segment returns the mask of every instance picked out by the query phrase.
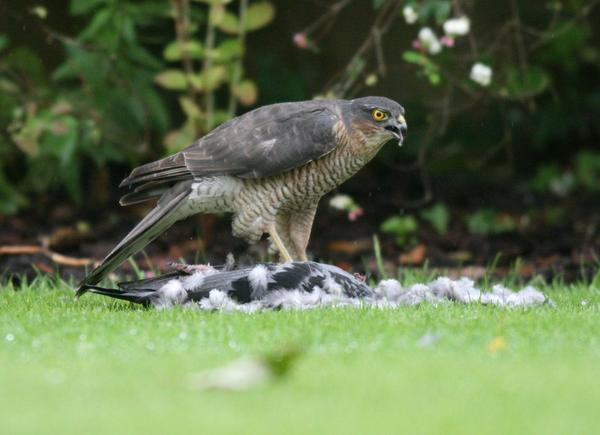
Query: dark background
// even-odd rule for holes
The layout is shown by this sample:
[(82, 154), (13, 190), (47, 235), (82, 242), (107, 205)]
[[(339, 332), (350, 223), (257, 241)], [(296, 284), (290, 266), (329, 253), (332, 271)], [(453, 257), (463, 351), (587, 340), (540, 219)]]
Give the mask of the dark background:
[[(383, 94), (405, 105), (410, 132), (403, 148), (388, 143), (375, 160), (336, 192), (349, 195), (365, 213), (355, 221), (328, 205), (331, 195), (322, 200), (309, 248), (315, 258), (359, 270), (375, 270), (372, 236), (378, 234), (386, 267), (436, 266), (479, 277), (490, 264), (498, 273), (529, 277), (537, 274), (574, 279), (598, 268), (600, 209), (600, 66), (598, 1), (428, 1), (414, 2), (422, 20), (409, 26), (400, 13), (407, 1), (285, 1), (272, 1), (276, 15), (266, 25), (247, 34), (242, 75), (257, 84), (257, 100), (235, 109), (238, 114), (263, 104), (312, 98), (317, 95), (347, 97)], [(182, 63), (163, 59), (163, 49), (176, 38), (171, 11), (183, 4), (188, 8), (189, 36), (205, 43), (208, 5), (202, 2), (77, 0), (44, 2), (0, 2), (0, 35), (6, 37), (0, 55), (0, 211), (0, 266), (7, 274), (58, 271), (82, 276), (86, 259), (100, 260), (146, 211), (148, 205), (118, 208), (119, 182), (134, 166), (175, 151), (164, 139), (188, 120), (196, 137), (206, 132), (203, 119), (189, 119), (178, 99), (190, 91), (164, 88), (153, 80), (164, 69), (182, 68)], [(227, 217), (204, 217), (180, 222), (148, 248), (139, 266), (162, 268), (168, 259), (221, 262), (230, 250), (243, 262), (265, 258), (264, 246), (250, 249), (231, 236)], [(439, 84), (423, 63), (408, 62), (406, 58), (421, 27), (430, 26), (441, 36), (444, 19), (465, 14), (471, 19), (471, 32), (437, 55), (420, 54), (434, 64)], [(362, 68), (354, 68), (351, 61), (386, 11), (391, 17), (381, 35), (381, 63), (377, 63), (377, 44), (369, 46), (360, 56)], [(492, 85), (484, 88), (468, 79), (470, 67), (479, 60), (493, 67)], [(226, 81), (212, 92), (217, 107), (227, 107), (230, 92)], [(304, 32), (317, 48), (307, 49), (294, 45), (293, 35)], [(217, 30), (217, 42), (234, 36)], [(357, 77), (348, 89), (339, 89), (353, 75)], [(225, 6), (232, 13), (237, 13), (238, 1)], [(98, 20), (103, 10), (112, 11), (109, 19)], [(377, 75), (377, 83), (369, 87), (367, 77)], [(197, 99), (202, 110), (206, 95), (201, 92)], [(203, 59), (193, 59), (198, 70)]]

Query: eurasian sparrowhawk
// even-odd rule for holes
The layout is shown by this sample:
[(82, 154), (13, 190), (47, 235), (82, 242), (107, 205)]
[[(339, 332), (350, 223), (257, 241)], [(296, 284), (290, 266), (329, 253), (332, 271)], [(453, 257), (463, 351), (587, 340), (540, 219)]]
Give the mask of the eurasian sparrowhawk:
[(160, 160), (135, 168), (121, 184), (135, 189), (121, 198), (121, 206), (158, 198), (157, 204), (106, 257), (102, 263), (85, 278), (81, 285), (95, 284), (127, 258), (140, 250), (177, 221), (198, 213), (231, 212), (233, 234), (255, 244), (267, 232), (284, 261), (306, 260), (306, 250), (316, 209), (320, 198), (350, 177), (371, 160), (385, 143), (395, 137), (401, 145), (407, 129), (403, 106), (385, 97), (365, 97), (351, 100), (318, 100), (274, 104), (261, 107), (224, 123), (180, 152)]

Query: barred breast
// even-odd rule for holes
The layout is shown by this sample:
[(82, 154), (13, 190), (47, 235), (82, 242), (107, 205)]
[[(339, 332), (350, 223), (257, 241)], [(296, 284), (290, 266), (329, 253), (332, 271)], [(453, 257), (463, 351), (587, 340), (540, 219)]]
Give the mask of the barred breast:
[(237, 212), (232, 224), (234, 235), (241, 237), (252, 243), (256, 242), (262, 235), (266, 226), (281, 212), (299, 212), (315, 206), (321, 197), (338, 186), (357, 172), (375, 155), (388, 138), (384, 137), (367, 139), (360, 132), (349, 136), (341, 123), (335, 127), (339, 145), (329, 154), (300, 167), (272, 177), (257, 179), (243, 179), (243, 185), (233, 200), (232, 208)]

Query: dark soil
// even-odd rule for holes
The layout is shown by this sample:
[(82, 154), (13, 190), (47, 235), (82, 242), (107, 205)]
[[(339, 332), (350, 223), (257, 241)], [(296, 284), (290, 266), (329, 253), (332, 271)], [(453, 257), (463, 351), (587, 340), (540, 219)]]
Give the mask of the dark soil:
[[(493, 273), (500, 278), (512, 274), (525, 280), (538, 276), (548, 279), (560, 277), (569, 282), (597, 274), (600, 262), (600, 213), (597, 203), (571, 203), (562, 205), (565, 218), (551, 226), (538, 219), (533, 209), (523, 212), (510, 212), (515, 221), (529, 223), (507, 233), (483, 235), (469, 233), (464, 217), (472, 210), (464, 208), (450, 209), (452, 218), (448, 233), (440, 235), (426, 222), (420, 220), (418, 230), (406, 246), (398, 246), (393, 237), (378, 232), (378, 224), (387, 216), (373, 211), (389, 209), (388, 204), (376, 204), (373, 198), (361, 203), (366, 213), (354, 222), (349, 221), (345, 213), (329, 208), (327, 196), (320, 204), (309, 247), (309, 254), (315, 259), (364, 273), (377, 273), (372, 234), (378, 233), (385, 265), (391, 274), (396, 268), (423, 267), (441, 269), (454, 276), (465, 275), (480, 279), (493, 265)], [(48, 251), (35, 253), (0, 254), (0, 270), (3, 276), (32, 278), (39, 273), (57, 274), (68, 279), (80, 280), (91, 266), (74, 266), (54, 259), (47, 255), (49, 251), (79, 259), (101, 260), (134, 225), (147, 210), (144, 206), (114, 209), (92, 214), (80, 214), (71, 204), (51, 206), (49, 212), (0, 218), (0, 247), (44, 246)], [(218, 265), (224, 262), (230, 251), (241, 264), (268, 260), (266, 240), (251, 248), (231, 235), (228, 217), (205, 215), (179, 222), (135, 258), (141, 269), (166, 270), (170, 261), (207, 262)], [(120, 275), (131, 275), (132, 267), (127, 262), (122, 266)]]

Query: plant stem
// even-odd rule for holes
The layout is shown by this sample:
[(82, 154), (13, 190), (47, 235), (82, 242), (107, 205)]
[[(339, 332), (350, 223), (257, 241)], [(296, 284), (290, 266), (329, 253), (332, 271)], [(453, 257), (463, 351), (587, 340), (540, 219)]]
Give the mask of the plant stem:
[[(234, 118), (237, 108), (237, 101), (234, 90), (239, 84), (242, 74), (242, 64), (243, 54), (240, 55), (236, 60), (233, 67), (233, 72), (230, 84), (230, 89), (228, 111), (229, 118)], [(245, 52), (246, 26), (246, 14), (248, 6), (248, 0), (240, 0), (239, 17), (239, 40), (241, 47), (243, 53)]]
[(190, 77), (195, 73), (192, 60), (190, 59), (186, 50), (188, 34), (188, 29), (189, 5), (188, 0), (171, 0), (176, 13), (175, 18), (175, 25), (176, 37), (182, 54), (181, 58), (187, 79), (187, 90), (190, 97), (195, 102), (197, 95), (196, 90), (190, 81)]
[[(215, 28), (213, 20), (214, 13), (209, 13), (209, 16), (205, 40), (205, 50), (206, 56), (204, 57), (203, 68), (203, 77), (205, 80), (212, 65), (212, 53), (214, 48), (215, 38)], [(206, 122), (205, 127), (207, 132), (212, 129), (214, 121), (214, 94), (212, 90), (207, 90), (205, 97)], [(217, 7), (215, 3), (211, 8)]]
[(380, 275), (380, 279), (386, 279), (388, 278), (383, 261), (382, 257), (380, 241), (376, 233), (373, 236), (373, 244), (377, 267)]

